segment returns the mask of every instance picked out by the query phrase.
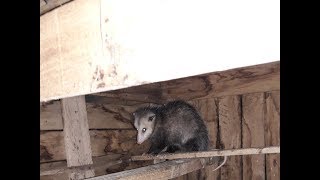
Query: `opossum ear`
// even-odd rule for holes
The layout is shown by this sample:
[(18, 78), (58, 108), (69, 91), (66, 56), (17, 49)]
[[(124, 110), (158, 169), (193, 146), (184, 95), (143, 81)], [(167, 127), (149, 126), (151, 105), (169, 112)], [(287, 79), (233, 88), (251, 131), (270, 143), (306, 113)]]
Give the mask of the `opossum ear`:
[(155, 115), (151, 116), (150, 116), (148, 120), (150, 121), (154, 120), (155, 116)]

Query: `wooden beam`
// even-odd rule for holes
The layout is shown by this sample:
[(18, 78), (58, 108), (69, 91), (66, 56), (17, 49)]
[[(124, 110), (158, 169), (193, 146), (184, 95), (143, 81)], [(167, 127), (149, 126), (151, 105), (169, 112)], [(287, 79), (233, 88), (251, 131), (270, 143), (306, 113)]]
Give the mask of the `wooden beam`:
[(40, 0), (40, 16), (60, 6), (61, 6), (66, 3), (70, 1), (73, 1), (71, 0), (49, 0), (43, 1), (45, 0)]
[(136, 104), (136, 101), (144, 102), (163, 103), (170, 100), (177, 99), (189, 100), (198, 99), (203, 99), (252, 93), (260, 92), (275, 91), (280, 90), (280, 62), (274, 62), (272, 63), (263, 64), (252, 66), (238, 68), (220, 72), (214, 72), (185, 78), (177, 79), (155, 83), (126, 88), (119, 90), (100, 93), (89, 95), (90, 99), (88, 102), (117, 103), (121, 102), (122, 104), (127, 103)]
[[(128, 87), (192, 76), (205, 73), (220, 71), (279, 60), (278, 36), (270, 33), (277, 32), (268, 28), (278, 26), (277, 19), (264, 21), (258, 26), (251, 27), (243, 25), (245, 35), (238, 36), (238, 27), (227, 28), (233, 32), (224, 34), (219, 31), (225, 32), (225, 24), (220, 15), (224, 13), (233, 13), (239, 9), (245, 9), (250, 12), (254, 9), (255, 17), (270, 18), (275, 16), (267, 16), (261, 13), (278, 12), (269, 9), (267, 11), (259, 6), (249, 9), (246, 3), (241, 3), (239, 8), (235, 9), (226, 8), (223, 12), (211, 10), (219, 6), (191, 1), (182, 7), (180, 3), (159, 0), (151, 2), (147, 1), (125, 2), (117, 0), (75, 0), (40, 16), (40, 102), (113, 90)], [(244, 24), (249, 25), (258, 23), (253, 18), (244, 17), (239, 19), (228, 19), (228, 25)], [(245, 47), (241, 42), (248, 42), (248, 38), (253, 38), (254, 43), (249, 43)], [(162, 12), (167, 12), (163, 17), (158, 15)], [(264, 36), (255, 36), (257, 31)], [(208, 23), (216, 24), (214, 29)], [(199, 9), (199, 13), (189, 13)], [(268, 7), (277, 8), (277, 4)], [(176, 9), (180, 9), (180, 13), (176, 13)], [(266, 41), (273, 45), (267, 45)], [(255, 30), (259, 26), (259, 31)], [(236, 38), (244, 38), (240, 40)]]
[(130, 179), (134, 180), (141, 179), (171, 179), (175, 177), (178, 177), (193, 171), (203, 168), (206, 164), (202, 164), (202, 162), (198, 159), (196, 159), (192, 160), (189, 159), (185, 160), (180, 160), (168, 161), (148, 166), (130, 170), (120, 172), (107, 175), (103, 176), (93, 177), (95, 178), (89, 178), (89, 180), (103, 180), (124, 179)]
[(280, 90), (280, 62), (274, 62), (252, 66), (238, 68), (225, 71), (217, 72), (210, 73), (191, 77), (174, 80), (169, 81), (161, 82), (162, 94), (162, 99), (167, 101), (174, 99), (182, 99), (186, 100), (208, 98), (228, 96), (245, 94), (259, 92), (264, 92), (271, 91)]
[[(67, 167), (73, 167), (92, 164), (92, 156), (90, 139), (85, 100), (85, 96), (79, 96), (75, 97), (63, 99), (61, 102), (62, 106), (62, 116), (64, 120), (64, 131), (63, 129), (64, 134), (65, 148), (67, 163)], [(95, 176), (94, 175), (94, 171), (90, 169), (78, 170), (80, 171), (70, 173), (69, 176), (70, 179), (81, 179)]]
[(176, 153), (160, 154), (156, 156), (152, 155), (134, 156), (130, 157), (132, 161), (151, 160), (158, 159), (165, 159), (170, 160), (175, 159), (196, 158), (204, 158), (220, 156), (233, 156), (246, 155), (250, 155), (269, 154), (280, 153), (280, 147), (278, 146), (270, 146), (272, 147), (254, 148), (233, 149), (221, 150), (202, 151), (196, 152), (180, 153)]

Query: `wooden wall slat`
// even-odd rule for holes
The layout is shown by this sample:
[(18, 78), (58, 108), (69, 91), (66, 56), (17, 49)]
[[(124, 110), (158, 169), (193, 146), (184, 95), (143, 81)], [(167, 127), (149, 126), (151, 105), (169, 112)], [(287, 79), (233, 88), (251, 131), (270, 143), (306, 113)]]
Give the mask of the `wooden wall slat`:
[[(280, 141), (279, 132), (280, 110), (280, 91), (274, 91), (263, 93), (252, 93), (242, 95), (242, 115), (243, 147), (259, 147), (273, 145), (279, 145)], [(93, 143), (92, 150), (95, 158), (98, 156), (111, 156), (115, 155), (120, 157), (124, 154), (130, 153), (136, 155), (140, 155), (148, 149), (149, 144), (137, 145), (136, 143), (135, 130), (90, 130), (90, 138)], [(235, 179), (280, 179), (280, 154), (271, 154), (269, 155), (259, 155), (243, 156), (243, 176)], [(60, 131), (49, 131), (47, 132), (41, 132), (40, 140), (41, 162), (47, 162), (65, 159), (63, 146), (64, 142)], [(195, 106), (205, 120), (208, 128), (212, 144), (217, 144), (217, 126), (218, 112), (214, 98), (199, 99), (189, 100), (188, 102)], [(225, 149), (228, 143), (236, 144), (232, 135), (228, 137), (226, 132), (230, 131), (231, 134), (235, 133), (233, 129), (238, 128), (226, 128), (235, 125), (235, 119), (227, 119), (235, 115), (226, 111), (232, 109), (230, 101), (238, 96), (227, 96), (219, 98), (219, 118), (220, 140)], [(191, 172), (182, 176), (174, 178), (174, 180), (201, 179), (232, 179), (231, 176), (238, 173), (240, 169), (234, 168), (240, 163), (236, 161), (234, 165), (227, 164), (235, 162), (231, 159), (236, 156), (228, 158), (227, 162), (221, 169), (222, 173), (218, 171), (212, 172), (209, 167)], [(110, 167), (103, 167), (98, 171), (100, 176), (106, 173), (112, 173), (143, 166), (147, 164), (132, 164), (118, 165)], [(141, 104), (141, 102), (137, 102), (129, 106), (122, 112), (123, 116), (135, 107)], [(121, 114), (120, 108), (124, 106), (120, 104), (116, 106), (110, 105), (108, 109)], [(51, 179), (57, 179), (63, 175), (57, 175), (55, 176), (44, 176), (40, 178), (46, 180)], [(101, 114), (108, 113), (103, 111), (100, 106)], [(227, 105), (221, 109), (222, 104)], [(87, 103), (89, 107), (92, 103)], [(90, 106), (87, 110), (92, 109)], [(100, 116), (96, 119), (101, 119)]]
[[(247, 94), (242, 96), (242, 111), (243, 115), (242, 120), (242, 133), (243, 131), (242, 138), (243, 148), (254, 147), (265, 147), (264, 133), (265, 105), (264, 93), (254, 93), (252, 94)], [(243, 156), (243, 180), (251, 179), (255, 179), (264, 180), (265, 178), (265, 155), (253, 155), (249, 156)]]
[(54, 101), (40, 105), (40, 130), (62, 130), (63, 128), (62, 115), (61, 104), (60, 100), (58, 101)]
[[(93, 156), (101, 156), (109, 154), (114, 154), (131, 153), (134, 155), (140, 155), (145, 152), (146, 152), (150, 144), (146, 142), (140, 145), (136, 144), (136, 130), (90, 130), (90, 137), (92, 153)], [(49, 131), (45, 132), (40, 132), (40, 162), (46, 162), (57, 161), (66, 159), (65, 154), (64, 144), (63, 133), (62, 131)]]
[[(151, 103), (141, 103), (133, 105), (124, 106), (124, 105), (101, 104), (95, 103), (87, 103), (87, 112), (89, 127), (89, 129), (133, 129), (131, 113), (137, 108), (143, 106), (149, 105)], [(54, 101), (40, 106), (40, 130), (62, 130), (63, 128), (62, 118), (61, 111), (61, 105), (60, 101)]]
[[(234, 149), (241, 148), (241, 104), (240, 102), (241, 100), (239, 96), (226, 96), (228, 97), (219, 98), (219, 119), (220, 141), (221, 149)], [(239, 179), (241, 176), (242, 165), (241, 160), (242, 160), (241, 156), (230, 156), (227, 160), (225, 165), (221, 167), (220, 171), (222, 180), (235, 179)]]
[[(274, 92), (267, 92), (266, 95), (266, 125), (265, 138), (266, 146), (271, 146), (280, 145), (280, 94), (279, 90)], [(280, 154), (267, 154), (266, 157), (266, 172), (267, 180), (279, 180), (280, 178)]]

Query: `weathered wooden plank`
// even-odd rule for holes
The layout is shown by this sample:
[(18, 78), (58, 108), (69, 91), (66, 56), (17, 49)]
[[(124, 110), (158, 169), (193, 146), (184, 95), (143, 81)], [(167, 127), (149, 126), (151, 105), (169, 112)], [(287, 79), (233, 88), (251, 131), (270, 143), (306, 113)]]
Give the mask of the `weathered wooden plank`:
[(70, 1), (73, 1), (71, 0), (49, 0), (43, 1), (45, 0), (40, 0), (40, 16), (47, 12), (56, 8)]
[[(219, 119), (220, 141), (221, 149), (236, 149), (241, 148), (241, 102), (240, 104), (241, 99), (240, 96), (226, 96), (228, 97), (219, 98)], [(233, 156), (228, 158), (224, 166), (221, 167), (220, 171), (221, 175), (221, 179), (240, 179), (242, 175), (241, 173), (242, 169), (241, 162), (242, 159), (241, 156)]]
[(88, 96), (92, 99), (91, 102), (101, 102), (108, 103), (108, 101), (116, 103), (119, 101), (134, 103), (133, 100), (136, 101), (160, 103), (170, 100), (177, 99), (190, 100), (195, 99), (227, 96), (245, 94), (250, 93), (271, 91), (280, 89), (280, 63), (278, 62), (234, 69), (220, 72), (216, 72), (179, 79), (131, 87), (118, 90), (95, 94)]
[(40, 132), (40, 162), (46, 162), (55, 161), (64, 160), (66, 159), (65, 154), (64, 141), (63, 132), (61, 131), (51, 131), (49, 132)]
[(121, 89), (117, 90), (98, 93), (97, 93), (93, 95), (98, 96), (102, 99), (104, 98), (102, 97), (109, 98), (114, 98), (119, 100), (136, 101), (147, 103), (160, 103), (164, 101), (161, 98), (162, 93), (161, 88), (161, 84), (159, 83), (150, 83), (152, 84), (148, 84)]
[[(90, 137), (92, 153), (93, 156), (99, 156), (117, 154), (125, 154), (130, 153), (134, 155), (138, 155), (142, 154), (148, 150), (149, 145), (151, 144), (147, 141), (139, 146), (136, 142), (136, 130), (90, 130)], [(65, 153), (63, 133), (62, 131), (49, 131), (45, 132), (40, 132), (40, 162), (46, 162), (57, 161), (66, 159)]]
[(280, 89), (280, 62), (275, 62), (253, 66), (245, 67), (219, 72), (215, 72), (207, 74), (191, 77), (174, 80), (169, 81), (161, 82), (162, 94), (162, 98), (167, 100), (176, 99), (181, 99), (188, 100), (198, 98), (203, 98), (218, 97), (234, 95), (238, 95), (250, 93), (271, 91)]
[[(265, 104), (264, 93), (254, 93), (252, 94), (242, 95), (242, 109), (243, 113), (242, 122), (242, 143), (243, 148), (256, 147), (265, 147), (264, 133), (265, 113)], [(255, 156), (243, 156), (243, 179), (254, 179), (265, 180), (265, 155), (257, 155)]]
[(63, 128), (62, 115), (61, 106), (61, 102), (59, 101), (51, 101), (53, 102), (43, 103), (40, 107), (40, 130), (62, 130)]
[[(89, 127), (89, 129), (133, 129), (131, 113), (137, 108), (143, 106), (149, 105), (151, 103), (141, 103), (133, 105), (127, 106), (119, 105), (105, 104), (87, 103), (87, 112)], [(62, 118), (61, 111), (61, 105), (60, 101), (53, 101), (53, 102), (40, 106), (40, 130), (62, 130), (63, 128)]]
[[(210, 149), (213, 148), (217, 148), (218, 116), (218, 110), (217, 106), (216, 101), (214, 98), (210, 98), (206, 99), (192, 100), (188, 102), (193, 105), (200, 114), (201, 116), (204, 120), (208, 130), (209, 136), (209, 140), (210, 144), (209, 145)], [(217, 179), (217, 171), (213, 171), (217, 166), (218, 160), (221, 158), (216, 158), (216, 163), (214, 163), (214, 164), (198, 170), (187, 174), (185, 175), (187, 179), (209, 179), (213, 180)]]
[(143, 102), (128, 100), (122, 99), (110, 97), (106, 97), (102, 96), (98, 93), (97, 93), (90, 95), (86, 95), (86, 101), (87, 103), (98, 104), (103, 104), (120, 105), (129, 106), (141, 104)]
[[(91, 147), (88, 124), (86, 107), (85, 98), (84, 96), (78, 96), (76, 97), (66, 98), (61, 100), (62, 110), (62, 116), (64, 120), (64, 137), (66, 158), (68, 167), (80, 166), (84, 165), (88, 165), (92, 164), (92, 156)], [(80, 171), (70, 173), (69, 176), (70, 179), (79, 179), (86, 178), (94, 176), (94, 170), (78, 170)]]
[[(277, 16), (264, 16), (270, 11), (258, 5), (252, 8), (248, 1), (238, 4), (236, 9), (228, 8), (228, 4), (212, 4), (212, 2), (200, 3), (191, 0), (182, 7), (180, 3), (159, 0), (151, 2), (145, 0), (133, 2), (124, 2), (117, 0), (79, 0), (71, 1), (40, 16), (40, 101), (45, 101), (112, 90), (127, 87), (185, 77), (206, 73), (225, 70), (233, 68), (269, 62), (279, 59), (279, 39), (272, 33), (276, 31), (268, 29), (279, 25), (277, 19), (265, 20), (257, 26), (256, 18), (273, 18)], [(237, 33), (220, 33), (226, 31), (225, 22), (220, 15), (226, 13), (235, 13), (240, 10), (255, 13), (254, 19), (249, 16), (241, 17), (243, 13), (238, 13), (237, 18), (228, 19), (228, 25), (235, 26), (226, 28)], [(236, 35), (239, 30), (238, 24), (246, 24), (241, 36)], [(249, 42), (251, 38), (255, 43), (237, 44), (244, 41)], [(208, 25), (208, 21), (216, 25), (213, 29)], [(264, 35), (256, 37), (256, 31)], [(278, 4), (274, 4), (271, 8), (278, 8)], [(175, 28), (165, 28), (173, 24)], [(227, 7), (222, 12), (220, 7)], [(265, 50), (269, 53), (258, 53)], [(180, 13), (176, 13), (176, 9), (180, 9)], [(190, 14), (196, 10), (200, 12)], [(184, 40), (188, 36), (188, 43)], [(219, 59), (219, 61), (212, 61), (212, 59)], [(167, 14), (159, 16), (162, 12)], [(195, 19), (203, 19), (199, 22)], [(189, 34), (196, 34), (194, 37)]]
[(215, 150), (201, 151), (194, 152), (174, 153), (169, 153), (154, 155), (148, 155), (150, 154), (144, 155), (132, 156), (131, 159), (132, 161), (151, 160), (157, 159), (158, 160), (163, 159), (167, 159), (171, 160), (175, 159), (196, 158), (204, 158), (213, 157), (220, 156), (218, 157), (227, 156), (252, 155), (280, 153), (280, 146), (272, 146), (270, 147), (250, 148), (230, 149), (223, 150), (219, 150), (213, 149)]
[[(266, 122), (265, 127), (266, 131), (265, 132), (265, 140), (266, 146), (276, 146), (280, 145), (280, 91), (277, 91), (273, 92), (267, 92), (266, 95)], [(266, 157), (266, 174), (267, 180), (279, 180), (280, 178), (280, 154), (267, 154)]]
[[(116, 154), (112, 154), (114, 155), (109, 155), (97, 157), (93, 157), (93, 163), (92, 165), (82, 166), (83, 167), (91, 168), (95, 171), (95, 175), (97, 176), (106, 174), (106, 169), (110, 167), (121, 163), (121, 160), (119, 160), (121, 156), (122, 155)], [(70, 172), (79, 167), (72, 167), (74, 168), (67, 167), (67, 162), (65, 161), (60, 161), (56, 162), (42, 163), (40, 165), (40, 176), (46, 176), (43, 178), (52, 178), (57, 175), (60, 174), (68, 175), (69, 171)]]
[(180, 176), (199, 169), (203, 167), (203, 165), (199, 159), (192, 160), (188, 159), (186, 160), (185, 160), (168, 161), (145, 167), (134, 169), (116, 173), (98, 177), (90, 178), (90, 180), (98, 180), (109, 179), (107, 180), (116, 179), (167, 179), (171, 179), (175, 177), (179, 177)]
[(131, 115), (137, 106), (120, 106), (106, 105), (88, 104), (87, 107), (89, 126), (90, 129), (131, 129), (133, 128), (132, 123), (132, 119)]

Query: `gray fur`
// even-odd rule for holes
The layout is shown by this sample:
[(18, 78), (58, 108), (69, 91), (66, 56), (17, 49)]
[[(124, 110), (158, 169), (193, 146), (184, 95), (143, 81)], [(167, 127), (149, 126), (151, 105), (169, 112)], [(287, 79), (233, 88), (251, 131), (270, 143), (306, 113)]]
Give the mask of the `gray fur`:
[[(157, 154), (167, 146), (167, 152), (184, 151), (182, 152), (195, 151), (203, 151), (208, 150), (208, 142), (209, 144), (208, 132), (204, 122), (194, 107), (187, 103), (183, 101), (172, 101), (162, 106), (150, 107), (145, 107), (137, 109), (134, 113), (135, 119), (134, 124), (138, 131), (138, 136), (142, 137), (145, 134), (149, 133), (147, 137), (143, 140), (150, 139), (152, 144), (150, 149), (148, 153)], [(155, 115), (155, 118), (153, 120), (149, 120), (149, 116)], [(148, 132), (143, 133), (141, 129), (146, 128)]]

